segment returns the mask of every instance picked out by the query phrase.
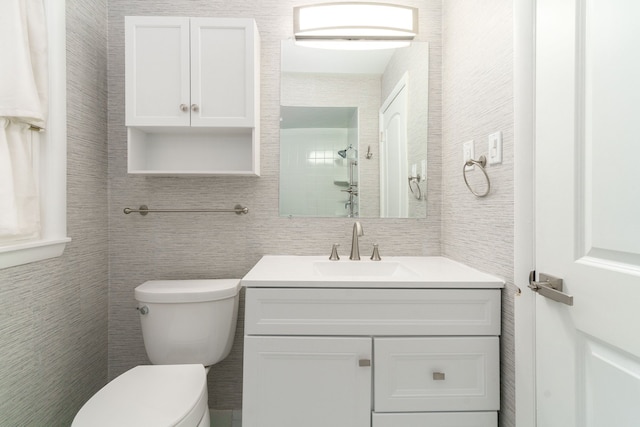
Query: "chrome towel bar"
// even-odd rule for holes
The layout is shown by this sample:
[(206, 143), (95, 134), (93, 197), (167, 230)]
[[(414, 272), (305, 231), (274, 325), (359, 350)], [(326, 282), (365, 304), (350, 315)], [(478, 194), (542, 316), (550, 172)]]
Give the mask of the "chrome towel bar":
[(124, 214), (139, 213), (145, 217), (148, 213), (236, 213), (237, 215), (246, 214), (249, 212), (249, 209), (238, 204), (232, 209), (149, 209), (147, 205), (141, 205), (138, 209), (124, 208)]

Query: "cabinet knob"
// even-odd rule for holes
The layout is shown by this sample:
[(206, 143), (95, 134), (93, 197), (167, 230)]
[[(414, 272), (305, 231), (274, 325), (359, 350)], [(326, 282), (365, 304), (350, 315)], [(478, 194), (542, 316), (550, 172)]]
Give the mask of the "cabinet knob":
[(180, 106), (179, 107), (181, 111), (186, 112), (189, 110), (189, 106), (186, 104), (180, 104)]
[(198, 112), (199, 110), (199, 106), (196, 104), (191, 104), (191, 110), (194, 112)]
[(432, 375), (433, 380), (436, 381), (441, 381), (445, 380), (445, 373), (441, 372), (433, 372)]
[(361, 359), (358, 361), (358, 365), (361, 367), (367, 367), (371, 366), (371, 360), (369, 359)]

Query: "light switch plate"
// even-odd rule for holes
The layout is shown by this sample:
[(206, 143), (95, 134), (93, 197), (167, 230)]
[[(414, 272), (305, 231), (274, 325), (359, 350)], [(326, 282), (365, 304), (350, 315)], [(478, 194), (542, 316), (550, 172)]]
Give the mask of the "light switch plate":
[(488, 151), (487, 149), (488, 156), (487, 160), (489, 165), (498, 164), (502, 163), (502, 135), (500, 131), (488, 135)]
[[(463, 145), (463, 161), (465, 165), (468, 160), (474, 159), (474, 142), (475, 141), (471, 140), (466, 142)], [(467, 165), (466, 170), (472, 170), (476, 167), (472, 165), (473, 166), (468, 166)]]

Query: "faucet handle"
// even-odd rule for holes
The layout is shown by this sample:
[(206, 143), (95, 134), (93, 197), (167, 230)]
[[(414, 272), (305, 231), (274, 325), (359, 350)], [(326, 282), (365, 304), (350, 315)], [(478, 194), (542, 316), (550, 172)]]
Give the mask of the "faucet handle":
[(370, 258), (371, 260), (376, 261), (380, 261), (381, 259), (380, 255), (379, 254), (378, 245), (377, 243), (373, 245), (373, 252)]
[(335, 242), (332, 246), (331, 254), (330, 255), (329, 260), (335, 261), (340, 259), (338, 254), (337, 249), (340, 245), (336, 243)]

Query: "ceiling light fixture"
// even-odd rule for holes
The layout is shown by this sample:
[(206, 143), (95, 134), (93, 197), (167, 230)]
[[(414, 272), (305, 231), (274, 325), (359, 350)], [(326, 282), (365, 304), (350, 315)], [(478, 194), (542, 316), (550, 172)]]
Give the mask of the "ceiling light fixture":
[(412, 40), (418, 33), (418, 12), (416, 8), (382, 3), (354, 2), (344, 2), (342, 3), (328, 3), (294, 7), (294, 35), (296, 40)]

